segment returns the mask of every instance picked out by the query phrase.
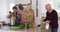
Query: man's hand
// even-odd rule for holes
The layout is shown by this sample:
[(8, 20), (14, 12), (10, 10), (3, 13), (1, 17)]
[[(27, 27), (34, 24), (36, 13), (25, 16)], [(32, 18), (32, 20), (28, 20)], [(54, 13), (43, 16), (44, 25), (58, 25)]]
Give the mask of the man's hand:
[(48, 20), (45, 22), (49, 24), (51, 22)]

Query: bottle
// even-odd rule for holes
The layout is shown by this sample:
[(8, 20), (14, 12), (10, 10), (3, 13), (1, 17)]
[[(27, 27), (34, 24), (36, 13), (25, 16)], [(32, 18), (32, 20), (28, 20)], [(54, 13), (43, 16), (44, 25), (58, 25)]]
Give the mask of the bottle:
[(41, 29), (45, 29), (46, 25), (45, 22), (42, 22), (41, 27)]

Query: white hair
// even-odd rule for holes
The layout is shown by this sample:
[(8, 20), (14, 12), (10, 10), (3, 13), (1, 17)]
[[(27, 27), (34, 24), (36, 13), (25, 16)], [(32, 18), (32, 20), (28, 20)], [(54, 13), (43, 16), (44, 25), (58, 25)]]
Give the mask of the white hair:
[(44, 6), (47, 7), (47, 6), (51, 7), (51, 3), (50, 5), (49, 3)]

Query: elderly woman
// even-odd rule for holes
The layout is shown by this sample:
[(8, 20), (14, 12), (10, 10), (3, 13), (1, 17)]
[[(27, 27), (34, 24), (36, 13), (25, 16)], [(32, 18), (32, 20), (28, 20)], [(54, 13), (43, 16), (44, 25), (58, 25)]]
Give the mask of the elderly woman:
[(28, 4), (25, 11), (26, 21), (28, 24), (29, 25), (33, 25), (34, 21), (34, 10), (32, 8), (31, 4)]

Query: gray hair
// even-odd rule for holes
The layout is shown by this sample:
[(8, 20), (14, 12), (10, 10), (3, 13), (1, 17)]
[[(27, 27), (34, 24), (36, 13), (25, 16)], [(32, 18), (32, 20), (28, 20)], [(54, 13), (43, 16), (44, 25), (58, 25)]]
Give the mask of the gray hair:
[(46, 4), (45, 7), (48, 6), (52, 7), (51, 6), (51, 4)]

